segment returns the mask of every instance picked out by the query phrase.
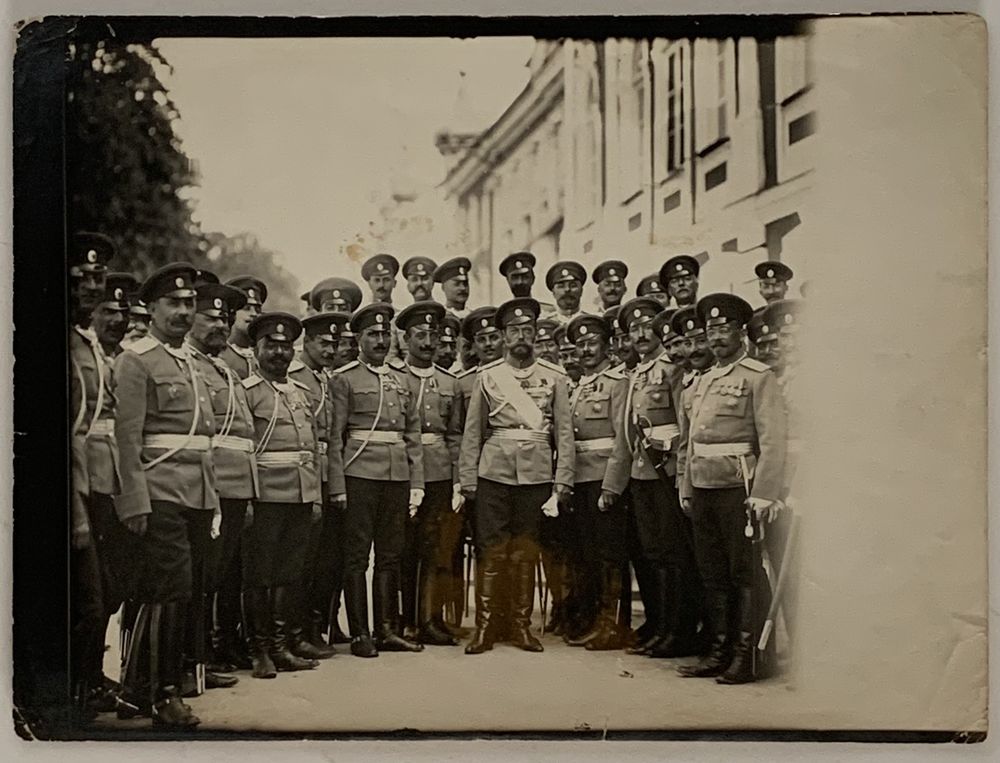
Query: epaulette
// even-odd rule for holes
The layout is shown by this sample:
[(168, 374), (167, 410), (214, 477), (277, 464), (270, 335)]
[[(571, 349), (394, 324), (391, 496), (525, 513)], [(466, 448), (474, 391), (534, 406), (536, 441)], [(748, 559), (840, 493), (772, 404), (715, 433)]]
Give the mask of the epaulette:
[(295, 358), (290, 364), (288, 368), (288, 372), (293, 372), (298, 371), (306, 367), (302, 360)]
[(443, 367), (439, 365), (435, 364), (434, 366), (436, 370), (440, 371), (446, 375), (453, 378), (457, 378), (457, 375), (449, 369)]
[(559, 373), (559, 374), (566, 375), (565, 371), (562, 367), (542, 358), (538, 358), (537, 362), (540, 366)]
[(622, 362), (608, 370), (621, 374), (623, 378), (627, 377), (628, 373), (628, 369), (626, 363)]
[(765, 372), (771, 370), (769, 366), (758, 360), (748, 357), (744, 357), (739, 362), (739, 364), (745, 367), (758, 372)]
[(155, 348), (159, 343), (156, 339), (147, 336), (136, 340), (132, 343), (129, 349), (137, 354), (144, 354)]
[(478, 366), (478, 370), (482, 371), (483, 370), (491, 368), (499, 365), (504, 362), (504, 358), (499, 358), (486, 364)]
[(264, 381), (262, 377), (253, 373), (241, 382), (245, 389), (249, 389), (255, 386)]
[(473, 375), (479, 371), (479, 366), (474, 366), (468, 369), (465, 369), (457, 374), (456, 373), (456, 378), (461, 379), (471, 375)]
[(359, 360), (354, 360), (336, 369), (334, 369), (334, 373), (339, 374), (347, 371), (359, 366)]
[(616, 380), (622, 380), (626, 378), (624, 363), (621, 365), (605, 369), (601, 374)]
[(311, 391), (308, 385), (293, 378), (289, 377), (289, 381), (294, 385), (299, 388), (307, 392), (311, 392)]
[(386, 365), (398, 371), (408, 372), (408, 368), (403, 360), (394, 357), (386, 361)]

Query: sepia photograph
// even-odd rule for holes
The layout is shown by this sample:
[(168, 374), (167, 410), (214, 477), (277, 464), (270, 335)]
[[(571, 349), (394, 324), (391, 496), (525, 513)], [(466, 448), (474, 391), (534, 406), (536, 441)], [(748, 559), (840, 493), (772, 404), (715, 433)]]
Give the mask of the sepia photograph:
[[(393, 19), (48, 17), (19, 24), (14, 63), (15, 320), (52, 339), (44, 358), (22, 330), (15, 333), (15, 441), (13, 725), (21, 739), (126, 740), (380, 737), (691, 738), (725, 734), (761, 738), (983, 742), (987, 731), (986, 364), (986, 32), (982, 18), (948, 14), (905, 17), (682, 16)], [(26, 422), (44, 405), (45, 437)], [(49, 387), (34, 386), (33, 369), (48, 369)]]

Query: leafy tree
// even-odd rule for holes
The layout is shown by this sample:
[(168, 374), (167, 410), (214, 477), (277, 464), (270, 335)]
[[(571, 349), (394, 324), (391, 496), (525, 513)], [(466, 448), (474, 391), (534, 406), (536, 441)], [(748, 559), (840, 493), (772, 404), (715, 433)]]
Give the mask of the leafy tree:
[(264, 281), (269, 290), (265, 310), (281, 310), (297, 315), (301, 314), (303, 306), (299, 299), (298, 280), (278, 263), (275, 253), (261, 245), (254, 234), (245, 232), (230, 237), (220, 233), (208, 233), (205, 238), (209, 243), (206, 267), (214, 272), (223, 282), (238, 275), (252, 274)]

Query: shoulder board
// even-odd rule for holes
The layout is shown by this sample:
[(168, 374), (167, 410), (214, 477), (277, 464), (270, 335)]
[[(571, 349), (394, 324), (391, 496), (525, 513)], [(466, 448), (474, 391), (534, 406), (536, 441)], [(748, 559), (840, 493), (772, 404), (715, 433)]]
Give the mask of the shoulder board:
[(338, 374), (343, 373), (359, 366), (359, 360), (354, 360), (343, 366), (334, 370), (334, 373)]
[(254, 374), (249, 376), (241, 382), (244, 388), (249, 389), (263, 382), (263, 378)]
[(626, 378), (624, 363), (618, 366), (612, 367), (604, 370), (601, 374), (616, 380), (622, 380)]
[(738, 362), (742, 366), (758, 372), (765, 372), (771, 370), (769, 366), (758, 360), (747, 357), (745, 357)]
[(134, 352), (141, 355), (155, 348), (159, 344), (155, 339), (148, 337), (142, 337), (132, 343), (129, 349)]
[(539, 358), (536, 362), (542, 367), (558, 373), (562, 375), (566, 375), (565, 370), (561, 367), (547, 360)]
[(293, 385), (307, 392), (311, 392), (309, 386), (304, 383), (299, 381), (296, 379), (289, 377), (289, 379)]
[(392, 358), (386, 361), (386, 363), (388, 366), (398, 371), (408, 372), (409, 370), (405, 362), (400, 359), (396, 358)]
[(441, 366), (435, 364), (435, 369), (440, 372), (446, 376), (454, 378), (458, 378), (458, 375), (448, 369)]
[(476, 374), (480, 368), (477, 365), (459, 372), (456, 376), (456, 378), (460, 379)]
[(502, 357), (497, 359), (486, 364), (478, 366), (477, 370), (481, 371), (487, 369), (495, 367), (499, 365), (504, 362)]
[(288, 372), (293, 372), (298, 371), (306, 367), (304, 363), (301, 360), (296, 358), (290, 364), (288, 368)]

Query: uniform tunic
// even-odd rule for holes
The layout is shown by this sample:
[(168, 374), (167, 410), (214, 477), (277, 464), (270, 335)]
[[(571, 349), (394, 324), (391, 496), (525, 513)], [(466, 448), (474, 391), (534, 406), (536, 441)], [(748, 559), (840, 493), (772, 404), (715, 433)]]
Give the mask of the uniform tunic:
[(113, 361), (105, 355), (94, 337), (82, 329), (74, 328), (70, 335), (70, 355), (73, 378), (72, 412), (74, 416), (73, 438), (82, 438), (82, 463), (86, 463), (86, 473), (80, 475), (81, 482), (77, 489), (81, 492), (116, 496), (121, 486), (118, 449), (114, 434), (115, 397), (113, 375)]
[(324, 371), (310, 368), (301, 356), (291, 362), (288, 371), (289, 377), (302, 384), (306, 389), (315, 421), (320, 457), (319, 466), (322, 483), (327, 483), (329, 470), (328, 457), (329, 439), (332, 422), (332, 405), (330, 399), (329, 380)]
[(453, 374), (436, 366), (424, 369), (406, 365), (414, 406), (419, 412), (421, 430), (424, 478), (425, 483), (444, 481), (454, 484), (458, 482), (457, 464), (462, 440), (464, 423), (462, 416), (463, 406), (458, 381)]
[(243, 348), (233, 344), (229, 343), (222, 351), (219, 356), (237, 375), (241, 380), (245, 379), (258, 370), (256, 360), (254, 356), (252, 348)]

